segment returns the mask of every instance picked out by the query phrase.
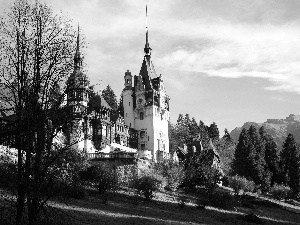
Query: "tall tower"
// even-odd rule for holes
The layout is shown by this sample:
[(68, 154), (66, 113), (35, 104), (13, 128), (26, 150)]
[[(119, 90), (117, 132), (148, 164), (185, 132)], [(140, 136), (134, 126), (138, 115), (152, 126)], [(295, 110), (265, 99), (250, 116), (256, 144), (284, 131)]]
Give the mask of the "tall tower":
[(132, 86), (132, 78), (131, 71), (130, 73), (128, 69), (126, 73), (125, 71), (124, 81), (125, 81), (124, 87), (125, 86), (122, 93), (123, 102), (124, 114), (124, 118), (126, 125), (127, 125), (132, 128), (135, 126), (134, 119), (133, 109), (134, 103), (133, 95), (134, 89)]
[(78, 31), (76, 47), (76, 51), (74, 57), (74, 68), (73, 72), (70, 76), (67, 81), (67, 105), (72, 107), (72, 113), (75, 118), (80, 118), (85, 110), (87, 106), (89, 95), (88, 90), (89, 82), (86, 75), (82, 72), (82, 64), (83, 58), (81, 57), (80, 48), (80, 42), (79, 25), (78, 27)]
[[(130, 126), (129, 123), (134, 124), (133, 128), (139, 131), (138, 142), (138, 149), (141, 151), (147, 150), (151, 151), (153, 161), (159, 161), (165, 157), (167, 157), (169, 152), (169, 137), (168, 132), (169, 110), (169, 98), (166, 93), (162, 77), (161, 75), (157, 76), (155, 69), (151, 60), (151, 48), (149, 42), (149, 37), (148, 28), (146, 25), (146, 41), (144, 49), (144, 57), (139, 74), (140, 75), (134, 76), (134, 81), (133, 88), (131, 83), (132, 77), (127, 71), (124, 76), (125, 82), (125, 86), (122, 93), (123, 99), (125, 121), (126, 125)], [(146, 7), (146, 18), (147, 16), (147, 5)]]

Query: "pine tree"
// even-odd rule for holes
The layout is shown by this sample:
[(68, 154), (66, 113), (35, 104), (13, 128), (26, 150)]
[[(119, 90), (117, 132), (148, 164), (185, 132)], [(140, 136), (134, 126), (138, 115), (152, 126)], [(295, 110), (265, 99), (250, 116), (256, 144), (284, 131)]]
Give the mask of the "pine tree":
[(199, 134), (200, 131), (197, 123), (194, 117), (192, 117), (192, 121), (191, 119), (189, 127), (190, 132), (188, 133), (190, 133), (190, 137), (192, 138), (196, 138)]
[(227, 128), (225, 128), (223, 137), (221, 138), (227, 143), (232, 143), (233, 141), (233, 140), (228, 131)]
[(102, 92), (102, 96), (108, 104), (113, 110), (117, 110), (118, 106), (116, 96), (114, 92), (110, 86), (111, 85), (107, 85), (106, 90), (105, 88)]
[(280, 155), (281, 172), (282, 178), (281, 178), (283, 183), (288, 184), (289, 182), (289, 172), (291, 167), (292, 161), (292, 152), (295, 152), (297, 148), (297, 145), (292, 134), (289, 134), (284, 143), (282, 151)]
[(110, 86), (109, 84), (102, 92), (102, 96), (104, 99), (112, 109), (111, 116), (111, 121), (114, 122), (118, 119), (119, 114), (118, 109), (118, 105), (115, 93), (114, 92)]
[(246, 166), (247, 155), (249, 144), (249, 138), (247, 130), (244, 128), (243, 128), (241, 133), (240, 134), (237, 146), (235, 151), (233, 163), (233, 172), (241, 176), (246, 176), (248, 171), (247, 164)]
[(220, 139), (219, 138), (219, 130), (215, 122), (213, 122), (208, 129), (208, 133), (210, 138), (215, 141), (216, 140)]
[(209, 145), (209, 136), (207, 127), (201, 119), (199, 123), (199, 128), (200, 136), (203, 147), (205, 147)]
[(264, 155), (265, 151), (264, 146), (259, 137), (256, 128), (251, 125), (248, 131), (244, 128), (241, 133), (239, 139), (236, 149), (235, 154), (235, 158), (233, 163), (233, 167), (234, 173), (238, 174), (252, 180), (257, 184), (265, 184), (269, 182), (266, 177), (269, 173), (265, 173), (265, 164)]
[(298, 146), (297, 148), (293, 148), (291, 154), (291, 163), (289, 173), (289, 181), (290, 179), (289, 185), (293, 192), (294, 196), (295, 197), (299, 197), (300, 189), (300, 152)]
[(264, 157), (265, 157), (265, 148), (264, 144), (261, 140), (255, 127), (251, 125), (248, 131), (249, 136), (251, 145), (249, 149), (249, 153), (248, 160), (251, 177), (256, 184), (263, 184), (268, 183), (267, 179), (270, 180), (270, 178), (265, 176), (270, 173), (265, 173), (265, 165), (266, 165)]
[(179, 116), (177, 120), (177, 122), (175, 126), (175, 137), (178, 141), (178, 145), (181, 147), (185, 144), (187, 144), (189, 139), (189, 125), (188, 120), (189, 122), (189, 118), (188, 116), (184, 117), (183, 116), (182, 114), (179, 114)]
[(278, 151), (277, 146), (271, 135), (266, 132), (264, 126), (263, 126), (259, 129), (259, 133), (262, 140), (265, 146), (265, 154), (266, 170), (268, 170), (270, 171), (272, 175), (271, 182), (272, 184), (281, 182), (280, 181), (279, 178), (279, 162)]
[(296, 197), (299, 194), (300, 190), (300, 152), (292, 134), (289, 134), (287, 138), (284, 143), (282, 152), (281, 157), (281, 161), (283, 177), (285, 183), (288, 184), (293, 191)]

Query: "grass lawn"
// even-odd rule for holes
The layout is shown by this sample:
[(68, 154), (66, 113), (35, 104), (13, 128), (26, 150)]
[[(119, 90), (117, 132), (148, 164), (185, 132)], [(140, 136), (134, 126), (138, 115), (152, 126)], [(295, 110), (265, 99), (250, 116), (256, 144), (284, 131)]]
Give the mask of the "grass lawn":
[[(225, 210), (213, 207), (207, 207), (204, 209), (197, 208), (195, 203), (196, 199), (191, 196), (186, 196), (186, 203), (183, 207), (178, 204), (177, 197), (168, 192), (158, 192), (153, 200), (148, 202), (139, 197), (135, 196), (133, 192), (122, 190), (115, 194), (110, 193), (106, 195), (99, 195), (96, 190), (90, 189), (87, 192), (87, 196), (82, 199), (68, 199), (63, 202), (57, 201), (52, 201), (43, 213), (43, 215), (39, 224), (46, 225), (80, 225), (117, 224), (197, 224), (256, 224), (244, 220), (245, 215), (253, 213), (261, 219), (262, 224), (300, 224), (300, 211), (290, 211), (286, 205), (284, 206), (265, 199), (254, 197), (250, 197), (244, 200), (242, 205), (231, 210)], [(13, 219), (14, 211), (10, 209), (1, 209), (0, 216), (0, 225), (13, 224)], [(8, 205), (8, 195), (1, 191), (1, 206)]]

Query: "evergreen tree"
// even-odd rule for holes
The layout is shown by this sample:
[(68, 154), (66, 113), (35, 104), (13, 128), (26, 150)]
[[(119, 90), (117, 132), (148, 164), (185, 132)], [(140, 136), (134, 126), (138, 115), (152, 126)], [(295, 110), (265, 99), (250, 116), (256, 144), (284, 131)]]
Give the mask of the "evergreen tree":
[(295, 152), (297, 148), (297, 145), (292, 134), (289, 134), (285, 141), (283, 145), (283, 148), (280, 156), (281, 172), (281, 178), (283, 183), (288, 184), (289, 182), (289, 172), (291, 167), (292, 157), (292, 152)]
[(219, 138), (219, 130), (215, 122), (213, 122), (208, 129), (209, 138), (210, 138), (215, 141), (216, 140), (220, 139)]
[(110, 86), (111, 85), (107, 85), (106, 90), (105, 88), (102, 92), (102, 96), (104, 99), (112, 109), (116, 111), (118, 107), (118, 105), (115, 93), (114, 92)]
[(263, 184), (268, 182), (270, 182), (266, 180), (271, 178), (265, 176), (270, 173), (265, 173), (265, 165), (266, 165), (264, 157), (265, 157), (265, 148), (263, 143), (261, 140), (255, 127), (251, 125), (248, 131), (249, 136), (251, 145), (250, 144), (248, 159), (249, 166), (251, 177), (256, 184)]
[(199, 134), (200, 130), (196, 121), (194, 117), (193, 117), (191, 121), (190, 122), (189, 128), (190, 132), (188, 133), (190, 133), (190, 137), (192, 138), (196, 138)]
[(223, 137), (221, 138), (227, 143), (232, 143), (233, 141), (233, 140), (230, 135), (227, 129), (228, 128), (225, 128)]
[(265, 151), (263, 143), (262, 143), (255, 127), (254, 126), (250, 126), (249, 130), (243, 129), (240, 135), (238, 144), (237, 145), (235, 153), (235, 157), (233, 165), (234, 173), (238, 174), (252, 180), (257, 184), (264, 184), (268, 183), (269, 177), (267, 180), (266, 176), (270, 174), (265, 172), (265, 164), (264, 155)]
[(241, 133), (240, 134), (237, 146), (235, 151), (233, 163), (233, 172), (241, 176), (246, 176), (248, 171), (248, 168), (246, 164), (248, 148), (249, 144), (249, 138), (247, 130), (244, 128), (243, 128)]
[(199, 133), (203, 147), (207, 147), (209, 144), (209, 136), (207, 127), (202, 120), (200, 120), (199, 125), (199, 129), (200, 135)]
[(181, 147), (185, 144), (188, 144), (189, 138), (189, 116), (182, 117), (184, 116), (181, 114), (179, 114), (179, 116), (177, 120), (177, 122), (175, 126), (175, 137), (177, 140), (178, 145)]
[(262, 140), (264, 144), (265, 148), (265, 154), (266, 170), (268, 170), (270, 171), (272, 175), (271, 182), (272, 184), (281, 182), (280, 181), (279, 178), (279, 161), (277, 145), (273, 139), (273, 137), (266, 132), (264, 126), (263, 126), (259, 129), (259, 133)]
[(299, 194), (300, 190), (300, 152), (299, 150), (292, 134), (289, 134), (283, 145), (283, 149), (281, 155), (281, 160), (283, 179), (286, 184), (288, 184), (293, 191), (296, 196)]
[(118, 105), (115, 93), (114, 92), (110, 86), (109, 84), (102, 92), (102, 96), (104, 99), (112, 109), (111, 115), (111, 119), (114, 123), (116, 121), (119, 115), (118, 109)]
[(300, 154), (298, 146), (297, 148), (293, 148), (291, 154), (291, 163), (289, 173), (289, 185), (293, 192), (294, 196), (295, 197), (299, 197), (300, 189)]

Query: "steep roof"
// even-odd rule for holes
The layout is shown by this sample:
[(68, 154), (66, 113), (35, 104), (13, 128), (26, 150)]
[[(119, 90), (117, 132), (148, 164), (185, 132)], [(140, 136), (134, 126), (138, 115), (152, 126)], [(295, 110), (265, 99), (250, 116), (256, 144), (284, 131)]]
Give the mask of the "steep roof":
[(101, 106), (106, 108), (112, 110), (112, 109), (102, 96), (100, 96), (101, 98)]
[(157, 75), (153, 64), (151, 60), (150, 56), (146, 55), (144, 58), (140, 71), (140, 75), (142, 76), (144, 86), (145, 85), (145, 90), (153, 89), (152, 85), (152, 81), (151, 81), (153, 77), (157, 77)]

